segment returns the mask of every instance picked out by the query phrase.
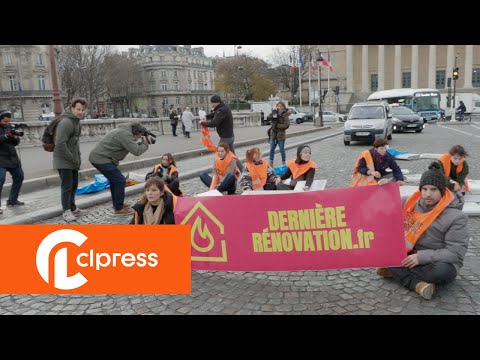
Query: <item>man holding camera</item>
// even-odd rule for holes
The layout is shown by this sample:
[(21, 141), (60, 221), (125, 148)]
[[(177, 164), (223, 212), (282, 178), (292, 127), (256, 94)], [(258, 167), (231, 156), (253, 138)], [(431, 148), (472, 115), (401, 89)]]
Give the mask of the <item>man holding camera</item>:
[[(21, 206), (25, 203), (18, 200), (19, 193), (24, 179), (24, 175), (20, 160), (18, 156), (15, 148), (20, 142), (19, 136), (23, 136), (23, 132), (18, 132), (15, 128), (10, 125), (11, 119), (11, 112), (6, 110), (0, 110), (0, 202), (1, 200), (1, 194), (6, 177), (7, 170), (11, 174), (13, 182), (7, 202), (7, 206)], [(0, 207), (0, 214), (3, 214), (3, 210)]]
[(143, 126), (139, 123), (128, 123), (123, 124), (107, 133), (103, 139), (99, 142), (91, 152), (89, 156), (89, 160), (95, 168), (99, 170), (110, 182), (110, 188), (114, 210), (114, 213), (118, 215), (126, 215), (134, 212), (130, 205), (124, 203), (126, 179), (118, 168), (119, 162), (125, 158), (130, 152), (137, 157), (148, 150), (148, 144), (155, 144), (155, 135), (151, 133)]

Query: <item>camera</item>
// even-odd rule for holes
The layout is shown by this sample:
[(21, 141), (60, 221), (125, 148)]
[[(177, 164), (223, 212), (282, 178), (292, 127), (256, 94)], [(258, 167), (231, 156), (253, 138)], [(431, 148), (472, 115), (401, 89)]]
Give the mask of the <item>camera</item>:
[(277, 121), (279, 117), (279, 114), (277, 109), (273, 109), (272, 112), (272, 119), (273, 121)]
[(28, 128), (28, 125), (24, 124), (10, 124), (7, 130), (8, 131), (10, 131), (13, 135), (20, 136), (24, 136), (24, 131), (22, 130)]
[(147, 140), (147, 142), (151, 144), (155, 144), (156, 142), (156, 135), (152, 133), (147, 130), (146, 130), (141, 133), (142, 137), (143, 135)]

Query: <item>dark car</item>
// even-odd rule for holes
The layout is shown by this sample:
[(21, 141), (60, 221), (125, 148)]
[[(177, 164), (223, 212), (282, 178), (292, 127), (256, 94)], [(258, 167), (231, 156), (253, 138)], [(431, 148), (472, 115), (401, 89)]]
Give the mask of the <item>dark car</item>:
[(410, 109), (404, 106), (398, 106), (396, 107), (391, 107), (392, 118), (393, 124), (393, 132), (414, 131), (418, 133), (421, 133), (424, 127), (424, 123), (422, 118)]

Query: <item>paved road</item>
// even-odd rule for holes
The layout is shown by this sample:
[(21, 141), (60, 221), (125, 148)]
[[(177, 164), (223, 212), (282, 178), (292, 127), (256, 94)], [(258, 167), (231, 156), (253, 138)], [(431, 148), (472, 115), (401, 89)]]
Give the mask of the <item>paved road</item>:
[[(46, 295), (0, 295), (0, 313), (7, 314), (318, 314), (480, 314), (480, 217), (471, 217), (468, 224), (471, 236), (469, 250), (457, 280), (451, 284), (438, 288), (432, 300), (427, 301), (393, 281), (377, 277), (373, 269), (348, 269), (324, 271), (273, 272), (234, 272), (192, 271), (192, 295), (84, 295), (68, 296)], [(475, 151), (480, 137), (480, 124), (476, 123), (471, 125), (457, 126), (445, 124), (428, 126), (422, 134), (409, 133), (394, 134), (390, 146), (395, 149), (415, 153), (442, 153), (455, 144), (463, 144), (471, 155), (468, 159), (472, 176), (479, 179), (480, 169), (480, 155)], [(337, 136), (311, 144), (313, 159), (320, 167), (316, 179), (327, 179), (327, 188), (342, 187), (349, 183), (349, 178), (358, 154), (370, 146), (355, 143), (351, 146), (344, 146), (341, 137)], [(111, 211), (109, 203), (90, 208), (90, 214), (78, 220), (81, 224), (127, 223), (131, 218), (114, 216)], [(409, 169), (411, 173), (422, 173), (432, 160), (400, 161), (401, 168)], [(203, 192), (205, 188), (198, 179), (192, 179), (181, 184), (187, 195)], [(41, 223), (64, 223), (60, 216)], [(287, 157), (295, 157), (295, 150), (288, 150)], [(131, 204), (135, 202), (136, 196), (127, 199)]]

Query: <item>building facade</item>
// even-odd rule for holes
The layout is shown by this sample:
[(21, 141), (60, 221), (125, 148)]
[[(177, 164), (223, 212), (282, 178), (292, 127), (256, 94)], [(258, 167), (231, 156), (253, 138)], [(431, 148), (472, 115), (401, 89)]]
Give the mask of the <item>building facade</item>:
[(39, 120), (41, 114), (53, 112), (52, 91), (49, 50), (47, 45), (0, 45), (0, 109), (6, 109), (12, 111), (15, 120), (32, 121)]
[[(302, 79), (302, 92), (304, 104), (308, 105), (309, 93), (317, 93), (319, 83), (323, 93), (328, 90), (327, 103), (336, 100), (334, 93), (335, 87), (339, 86), (341, 103), (351, 103), (365, 100), (372, 92), (396, 88), (431, 88), (439, 90), (446, 94), (448, 87), (448, 78), (452, 78), (453, 68), (458, 66), (460, 75), (456, 82), (451, 81), (451, 88), (455, 85), (457, 93), (475, 93), (480, 94), (480, 45), (328, 45), (317, 46), (324, 57), (330, 54), (330, 61), (333, 71), (322, 65), (320, 82), (317, 73), (311, 75), (311, 80), (309, 86), (308, 76), (304, 75)], [(311, 47), (317, 49), (316, 45)]]
[(143, 70), (143, 89), (142, 94), (138, 94), (136, 104), (142, 108), (137, 110), (141, 111), (145, 110), (149, 116), (168, 116), (169, 110), (189, 106), (194, 115), (198, 115), (198, 111), (202, 106), (206, 111), (210, 110), (210, 98), (213, 93), (214, 83), (214, 69), (211, 59), (205, 56), (203, 47), (193, 48), (189, 45), (180, 46), (176, 45), (140, 45), (140, 48), (129, 48), (129, 56), (135, 59), (141, 66)]

